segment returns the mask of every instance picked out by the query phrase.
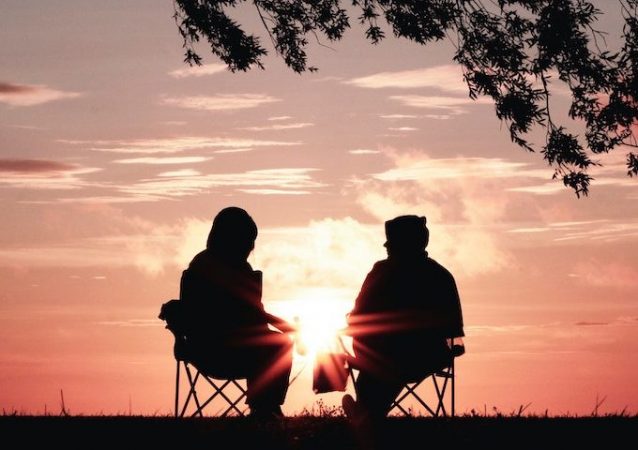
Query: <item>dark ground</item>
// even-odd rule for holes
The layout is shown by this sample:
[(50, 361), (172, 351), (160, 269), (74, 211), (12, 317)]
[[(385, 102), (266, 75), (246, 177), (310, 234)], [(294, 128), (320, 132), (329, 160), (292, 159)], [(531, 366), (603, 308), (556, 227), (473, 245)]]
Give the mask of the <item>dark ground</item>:
[(406, 448), (487, 449), (545, 449), (550, 448), (579, 449), (617, 449), (634, 448), (638, 439), (638, 417), (535, 418), (497, 417), (463, 417), (452, 419), (410, 418), (393, 418), (357, 434), (343, 417), (291, 417), (280, 423), (257, 423), (247, 419), (177, 419), (161, 417), (64, 417), (0, 416), (0, 434), (4, 448), (98, 448), (119, 449), (141, 444), (146, 447), (255, 449), (354, 449), (374, 443), (376, 448), (398, 450)]

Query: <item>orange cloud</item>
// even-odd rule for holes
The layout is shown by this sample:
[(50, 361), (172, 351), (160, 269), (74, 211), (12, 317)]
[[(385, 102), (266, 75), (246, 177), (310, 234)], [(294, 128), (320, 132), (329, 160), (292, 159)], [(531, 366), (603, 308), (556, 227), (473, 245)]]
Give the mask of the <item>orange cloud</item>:
[(55, 173), (69, 171), (77, 169), (76, 165), (64, 163), (58, 161), (34, 159), (0, 159), (0, 172), (19, 173), (23, 174), (44, 173)]
[(265, 94), (221, 94), (213, 96), (198, 96), (176, 97), (166, 97), (162, 99), (162, 104), (189, 109), (194, 109), (208, 111), (214, 111), (233, 110), (254, 108), (263, 105), (281, 101), (282, 100)]
[(148, 157), (132, 158), (115, 160), (112, 162), (119, 164), (139, 164), (162, 165), (168, 165), (187, 164), (203, 162), (213, 159), (212, 157), (194, 156), (187, 156), (183, 157)]
[[(89, 145), (91, 150), (104, 152), (123, 153), (156, 154), (177, 153), (190, 150), (207, 149), (211, 148), (229, 150), (249, 150), (255, 147), (270, 147), (274, 146), (281, 147), (300, 145), (299, 141), (278, 141), (243, 138), (183, 136), (179, 137), (126, 140), (99, 140), (93, 141), (71, 140), (62, 140), (61, 142), (74, 145)], [(148, 160), (156, 163), (160, 159)]]
[(200, 66), (193, 66), (185, 68), (174, 70), (168, 73), (170, 76), (178, 79), (192, 77), (200, 77), (204, 76), (211, 75), (223, 72), (227, 70), (227, 66), (222, 64), (205, 64)]
[(162, 178), (149, 179), (118, 188), (122, 192), (135, 195), (167, 197), (179, 197), (209, 192), (213, 188), (226, 187), (235, 188), (243, 192), (256, 194), (275, 193), (296, 195), (310, 193), (309, 189), (322, 187), (326, 185), (313, 179), (311, 174), (319, 169), (307, 168), (282, 168), (278, 169), (271, 169), (255, 170), (237, 173), (226, 173), (204, 174), (188, 169), (184, 171), (175, 171), (168, 173), (164, 173)]
[(239, 129), (253, 131), (274, 131), (294, 129), (299, 129), (314, 126), (314, 124), (305, 122), (303, 123), (276, 124), (265, 126), (256, 126), (239, 128)]
[(1, 159), (0, 162), (0, 186), (30, 189), (59, 189), (63, 190), (74, 189), (91, 185), (83, 176), (103, 170), (99, 168), (83, 167), (77, 165), (61, 162), (49, 160), (21, 159)]
[(45, 85), (26, 85), (4, 82), (0, 82), (0, 102), (13, 106), (32, 106), (64, 99), (77, 98), (83, 94), (74, 92), (66, 92), (50, 88)]
[[(491, 102), (488, 98), (481, 97), (475, 100), (468, 97), (462, 97), (423, 95), (394, 95), (389, 97), (392, 100), (398, 101), (404, 105), (416, 108), (433, 109), (439, 109), (447, 111), (451, 114), (457, 115), (466, 113), (464, 106), (475, 104), (490, 104)], [(439, 114), (429, 118), (440, 118)]]
[(363, 88), (379, 89), (384, 88), (395, 88), (406, 89), (430, 87), (439, 89), (447, 92), (468, 93), (468, 89), (463, 80), (462, 72), (459, 66), (451, 65), (443, 65), (435, 67), (411, 70), (388, 72), (382, 72), (345, 81), (344, 83)]

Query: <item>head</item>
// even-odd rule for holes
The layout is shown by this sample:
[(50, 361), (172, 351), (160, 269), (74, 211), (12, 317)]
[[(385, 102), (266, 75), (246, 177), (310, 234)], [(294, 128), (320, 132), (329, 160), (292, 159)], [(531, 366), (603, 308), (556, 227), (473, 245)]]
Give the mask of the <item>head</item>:
[(207, 241), (207, 249), (211, 250), (228, 258), (246, 260), (253, 249), (258, 233), (257, 227), (251, 216), (243, 209), (236, 207), (227, 207), (220, 211), (214, 219)]
[(426, 220), (425, 216), (406, 215), (394, 218), (385, 222), (385, 227), (386, 241), (384, 245), (386, 248), (389, 256), (406, 255), (418, 254), (424, 252), (429, 242), (429, 231), (426, 225)]

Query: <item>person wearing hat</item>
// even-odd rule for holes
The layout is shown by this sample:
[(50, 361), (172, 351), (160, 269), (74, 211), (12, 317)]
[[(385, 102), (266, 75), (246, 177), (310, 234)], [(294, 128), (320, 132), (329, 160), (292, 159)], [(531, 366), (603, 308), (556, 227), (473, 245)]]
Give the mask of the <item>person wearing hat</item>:
[[(284, 403), (292, 364), (292, 340), (286, 333), (293, 331), (294, 327), (282, 319), (266, 312), (261, 301), (262, 285), (262, 272), (253, 270), (247, 259), (254, 247), (258, 232), (256, 224), (246, 211), (237, 207), (228, 207), (219, 212), (214, 220), (207, 241), (206, 249), (197, 254), (182, 275), (180, 289), (180, 301), (190, 306), (191, 333), (188, 337), (192, 361), (199, 370), (206, 374), (220, 378), (247, 378), (247, 399), (253, 418), (275, 418), (283, 416), (280, 406)], [(269, 324), (281, 331), (269, 330)]]
[(357, 396), (356, 402), (349, 394), (343, 397), (343, 406), (347, 416), (364, 414), (371, 419), (386, 417), (393, 402), (406, 382), (421, 379), (449, 365), (451, 358), (451, 351), (447, 339), (464, 336), (460, 301), (455, 281), (451, 273), (441, 265), (429, 257), (426, 249), (430, 238), (425, 217), (408, 215), (397, 217), (385, 223), (387, 259), (377, 262), (365, 279), (353, 309), (348, 316), (349, 332), (353, 337), (353, 346), (355, 357), (353, 364), (359, 371), (356, 388)]

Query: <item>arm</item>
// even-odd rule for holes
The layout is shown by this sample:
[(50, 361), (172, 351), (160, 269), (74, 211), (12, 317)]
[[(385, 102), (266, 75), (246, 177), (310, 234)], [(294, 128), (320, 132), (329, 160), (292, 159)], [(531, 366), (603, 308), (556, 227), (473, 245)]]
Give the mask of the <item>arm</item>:
[(292, 333), (297, 331), (296, 327), (291, 324), (285, 320), (279, 317), (264, 311), (264, 313), (269, 324), (273, 326), (283, 333)]

